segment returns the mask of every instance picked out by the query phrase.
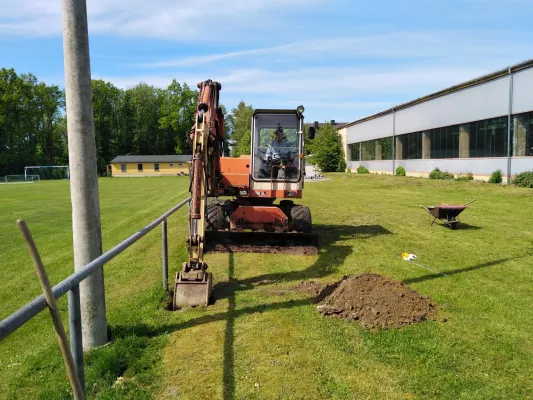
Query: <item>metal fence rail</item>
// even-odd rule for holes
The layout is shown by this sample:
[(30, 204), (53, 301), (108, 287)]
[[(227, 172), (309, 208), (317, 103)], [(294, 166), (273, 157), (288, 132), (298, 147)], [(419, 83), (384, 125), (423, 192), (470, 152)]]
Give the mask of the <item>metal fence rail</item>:
[[(114, 247), (63, 280), (52, 288), (53, 294), (56, 300), (68, 292), (68, 308), (70, 332), (70, 346), (80, 381), (84, 388), (83, 353), (81, 327), (79, 283), (88, 277), (97, 269), (121, 253), (159, 225), (162, 224), (162, 251), (163, 287), (167, 290), (168, 277), (167, 218), (189, 202), (189, 197)], [(4, 319), (0, 323), (0, 342), (47, 307), (44, 295), (41, 295), (30, 302)]]

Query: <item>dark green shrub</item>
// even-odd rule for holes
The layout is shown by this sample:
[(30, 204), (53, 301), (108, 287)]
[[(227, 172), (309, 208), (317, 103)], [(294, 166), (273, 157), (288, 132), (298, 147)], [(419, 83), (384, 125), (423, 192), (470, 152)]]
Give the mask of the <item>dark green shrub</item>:
[(463, 174), (461, 174), (454, 180), (459, 181), (472, 181), (473, 179), (473, 174), (470, 172), (465, 175)]
[(438, 168), (436, 168), (430, 173), (429, 178), (432, 179), (440, 179), (447, 180), (454, 179), (454, 175), (447, 172), (440, 171), (440, 169)]
[(499, 170), (494, 171), (489, 179), (488, 183), (494, 183), (498, 184), (502, 183), (502, 171), (498, 169)]
[(406, 176), (406, 172), (404, 168), (401, 166), (399, 166), (396, 170), (396, 175), (399, 176)]
[(440, 179), (441, 172), (439, 168), (435, 168), (429, 175), (429, 179)]
[(369, 170), (365, 167), (363, 166), (359, 166), (357, 169), (357, 173), (362, 174), (369, 174)]
[(527, 171), (521, 173), (517, 175), (513, 181), (513, 185), (514, 184), (520, 187), (531, 188), (533, 188), (533, 171)]

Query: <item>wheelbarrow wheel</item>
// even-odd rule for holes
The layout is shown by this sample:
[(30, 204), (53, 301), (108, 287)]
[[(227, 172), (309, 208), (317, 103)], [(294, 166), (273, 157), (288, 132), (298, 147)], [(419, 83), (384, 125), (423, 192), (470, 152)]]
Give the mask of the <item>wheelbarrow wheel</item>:
[(456, 220), (455, 216), (449, 216), (448, 221), (449, 224), (451, 229), (454, 230), (458, 229), (457, 228), (457, 225), (459, 221)]

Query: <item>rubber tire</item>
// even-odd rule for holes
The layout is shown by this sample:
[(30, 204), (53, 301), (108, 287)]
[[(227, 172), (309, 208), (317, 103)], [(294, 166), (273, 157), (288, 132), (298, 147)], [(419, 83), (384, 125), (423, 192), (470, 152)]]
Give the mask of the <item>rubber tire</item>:
[(293, 200), (285, 200), (285, 199), (280, 201), (280, 206), (283, 207), (287, 206), (292, 207), (294, 204)]
[(291, 209), (291, 213), (292, 229), (298, 232), (306, 233), (310, 233), (312, 230), (312, 221), (310, 209), (308, 207), (300, 205), (294, 205)]
[(291, 210), (294, 206), (294, 202), (291, 200), (281, 200), (279, 206), (278, 206), (287, 217), (288, 218), (290, 219), (291, 217)]
[(207, 205), (206, 229), (208, 231), (214, 231), (221, 230), (225, 229), (226, 225), (226, 220), (224, 210), (222, 204), (216, 203)]

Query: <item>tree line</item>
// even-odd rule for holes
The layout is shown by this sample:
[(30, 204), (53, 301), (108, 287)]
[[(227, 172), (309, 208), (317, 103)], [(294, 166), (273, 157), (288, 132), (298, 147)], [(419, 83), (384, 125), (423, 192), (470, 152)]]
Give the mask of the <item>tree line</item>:
[[(94, 122), (97, 156), (98, 173), (105, 176), (110, 160), (119, 155), (141, 155), (192, 154), (186, 137), (194, 121), (194, 115), (199, 91), (174, 79), (165, 90), (143, 83), (123, 90), (104, 80), (92, 80)], [(32, 74), (17, 74), (15, 70), (2, 68), (0, 72), (0, 176), (23, 173), (25, 166), (38, 165), (68, 165), (68, 140), (65, 107), (65, 92), (56, 85), (47, 85)], [(231, 155), (235, 157), (245, 154), (250, 154), (251, 140), (250, 130), (253, 107), (242, 101), (230, 112), (221, 104), (225, 117), (225, 130), (224, 155)], [(339, 157), (342, 153), (340, 138), (333, 129), (324, 129), (314, 141), (307, 141), (308, 149), (319, 156), (315, 158), (324, 171), (343, 169)]]
[[(92, 80), (94, 123), (97, 155), (98, 173), (104, 175), (111, 160), (118, 155), (140, 155), (191, 154), (186, 135), (194, 123), (194, 115), (199, 92), (186, 84), (173, 80), (165, 90), (143, 83), (124, 90), (102, 80)], [(2, 68), (0, 72), (0, 176), (11, 174), (21, 174), (25, 166), (38, 165), (68, 165), (68, 143), (64, 91), (57, 86), (40, 82), (34, 74), (17, 74), (15, 70)], [(232, 128), (230, 124), (232, 120), (227, 113), (225, 107), (221, 105), (227, 119), (225, 128), (227, 139), (224, 144), (225, 155), (229, 153), (229, 139)]]
[(68, 158), (66, 146), (66, 127), (63, 112), (65, 105), (64, 93), (57, 85), (47, 85), (40, 81), (32, 74), (23, 74), (19, 75), (12, 69), (1, 68), (0, 73), (0, 175), (21, 173), (23, 166), (44, 164), (49, 165), (64, 163)]

